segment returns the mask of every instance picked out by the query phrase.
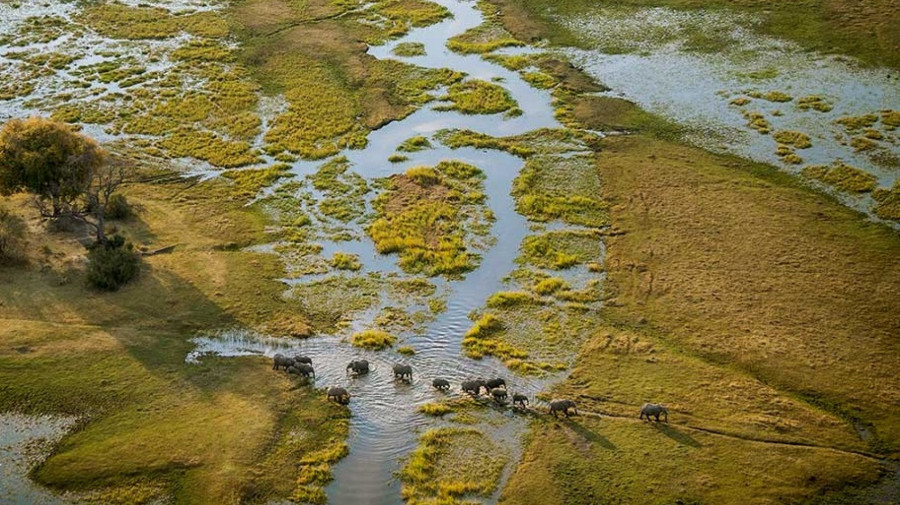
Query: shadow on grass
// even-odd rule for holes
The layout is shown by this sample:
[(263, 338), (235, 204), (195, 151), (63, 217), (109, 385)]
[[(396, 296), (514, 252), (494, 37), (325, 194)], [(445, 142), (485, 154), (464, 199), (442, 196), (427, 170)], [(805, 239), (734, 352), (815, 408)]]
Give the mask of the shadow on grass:
[(562, 421), (562, 422), (574, 432), (586, 440), (608, 450), (615, 450), (617, 447), (609, 440), (598, 433), (578, 423), (569, 417)]
[(696, 448), (702, 447), (702, 444), (689, 435), (667, 424), (656, 423), (652, 423), (652, 426), (659, 432), (680, 444)]

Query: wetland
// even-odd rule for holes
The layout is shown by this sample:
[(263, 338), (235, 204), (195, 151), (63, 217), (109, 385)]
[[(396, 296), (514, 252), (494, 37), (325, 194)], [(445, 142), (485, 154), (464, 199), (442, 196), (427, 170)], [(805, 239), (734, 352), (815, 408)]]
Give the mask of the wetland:
[[(0, 118), (50, 117), (91, 137), (134, 170), (121, 191), (135, 211), (107, 225), (142, 252), (140, 276), (114, 293), (86, 287), (84, 229), (51, 226), (24, 192), (0, 196), (0, 204), (25, 224), (21, 258), (0, 265), (0, 503), (311, 503), (315, 504), (894, 503), (899, 497), (900, 424), (894, 414), (900, 388), (900, 84), (891, 3), (873, 0), (860, 7), (811, 2), (802, 29), (785, 25), (791, 8), (760, 9), (752, 3), (628, 0), (612, 5), (538, 0), (179, 0), (0, 2)], [(271, 369), (276, 354), (310, 356), (316, 376), (307, 378)], [(462, 381), (505, 377), (508, 401), (463, 392)], [(641, 422), (637, 415), (645, 402), (666, 403), (670, 423)], [(575, 400), (579, 415), (553, 418), (546, 409), (556, 397)], [(349, 403), (329, 402), (324, 392), (335, 385), (347, 389)], [(829, 31), (819, 11), (853, 22)], [(369, 374), (349, 375), (347, 363), (367, 359)], [(413, 378), (399, 381), (390, 368), (410, 364)], [(857, 25), (868, 19), (877, 28), (875, 42)], [(527, 408), (511, 404), (513, 392), (528, 398)], [(450, 381), (449, 392), (431, 386), (435, 377)]]

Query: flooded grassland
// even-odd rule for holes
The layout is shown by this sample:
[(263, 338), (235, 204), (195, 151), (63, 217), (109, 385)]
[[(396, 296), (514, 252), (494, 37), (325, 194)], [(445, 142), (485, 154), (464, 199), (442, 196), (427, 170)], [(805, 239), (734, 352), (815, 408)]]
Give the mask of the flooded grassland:
[[(0, 268), (0, 337), (0, 409), (29, 415), (62, 414), (78, 419), (76, 430), (54, 432), (50, 457), (14, 478), (16, 494), (58, 502), (137, 503), (615, 503), (802, 503), (876, 483), (896, 447), (896, 340), (896, 232), (849, 209), (848, 205), (888, 221), (896, 210), (897, 127), (890, 83), (838, 59), (822, 64), (770, 34), (746, 54), (735, 48), (750, 39), (739, 26), (755, 17), (656, 9), (526, 14), (534, 5), (449, 0), (168, 2), (18, 4), (1, 0), (1, 71), (0, 111), (8, 117), (42, 113), (74, 124), (139, 165), (139, 177), (125, 191), (140, 213), (114, 226), (147, 251), (174, 244), (174, 252), (146, 257), (140, 279), (114, 295), (86, 292), (76, 233), (47, 234), (22, 195), (9, 200), (31, 225), (28, 267)], [(686, 50), (683, 38), (702, 27), (720, 26), (724, 62)], [(469, 398), (458, 387), (466, 378), (506, 376), (510, 399)], [(316, 376), (308, 380), (271, 370), (273, 354), (312, 356)], [(673, 423), (653, 428), (632, 419), (643, 401), (666, 401)], [(548, 418), (545, 402), (556, 396), (575, 398), (582, 415), (562, 422)], [(576, 48), (525, 45), (548, 28), (580, 36)], [(680, 63), (665, 72), (694, 86), (654, 81), (653, 57)], [(324, 388), (341, 385), (352, 395), (348, 407), (325, 401)], [(790, 172), (838, 189), (835, 197), (804, 185)], [(350, 377), (347, 362), (369, 359), (372, 373)], [(804, 74), (771, 69), (782, 64), (809, 71), (820, 87), (809, 90)], [(391, 365), (411, 364), (412, 381), (394, 380)], [(437, 376), (454, 384), (447, 394), (430, 387)], [(512, 408), (513, 392), (529, 398), (529, 408)], [(611, 52), (611, 39), (637, 45)]]

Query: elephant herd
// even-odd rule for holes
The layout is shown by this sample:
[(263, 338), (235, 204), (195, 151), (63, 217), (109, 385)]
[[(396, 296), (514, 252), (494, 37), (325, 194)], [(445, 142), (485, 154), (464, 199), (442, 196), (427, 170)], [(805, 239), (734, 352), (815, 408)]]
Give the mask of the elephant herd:
[[(460, 385), (461, 391), (477, 398), (483, 390), (498, 404), (505, 405), (509, 398), (505, 380), (501, 377), (489, 380), (479, 379), (463, 381)], [(283, 370), (290, 374), (299, 375), (307, 379), (316, 379), (311, 357), (298, 355), (291, 357), (276, 353), (273, 359), (273, 370)], [(561, 412), (567, 417), (573, 414), (579, 415), (574, 401), (569, 399), (554, 399), (549, 404), (549, 413), (555, 417)], [(642, 406), (639, 417), (642, 421), (645, 417), (649, 421), (653, 416), (658, 423), (661, 415), (668, 424), (668, 412), (665, 405), (649, 403)], [(367, 360), (361, 359), (351, 361), (346, 368), (347, 373), (354, 376), (366, 375), (374, 369)], [(345, 405), (350, 402), (350, 394), (345, 388), (334, 386), (327, 389), (327, 399)], [(392, 368), (394, 379), (409, 383), (412, 382), (412, 367), (407, 364), (394, 364)], [(512, 397), (513, 407), (525, 409), (529, 403), (528, 396), (516, 392)], [(450, 381), (442, 378), (437, 378), (432, 381), (432, 385), (436, 390), (447, 392), (451, 387)]]

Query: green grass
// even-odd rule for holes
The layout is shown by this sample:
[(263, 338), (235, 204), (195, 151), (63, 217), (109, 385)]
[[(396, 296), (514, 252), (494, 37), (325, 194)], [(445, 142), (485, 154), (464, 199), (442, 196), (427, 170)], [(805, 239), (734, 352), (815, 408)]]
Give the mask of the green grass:
[(281, 328), (278, 334), (307, 334), (305, 314), (293, 303), (270, 304), (284, 289), (276, 279), (284, 272), (274, 256), (240, 251), (243, 246), (264, 242), (265, 218), (242, 198), (233, 198), (234, 186), (221, 179), (197, 184), (160, 172), (170, 182), (132, 183), (125, 188), (126, 197), (140, 209), (136, 218), (117, 223), (118, 230), (138, 245), (152, 249), (180, 243), (172, 253), (144, 258), (141, 276), (119, 292), (95, 296), (86, 291), (83, 270), (61, 259), (85, 254), (83, 248), (66, 234), (31, 233), (28, 254), (36, 263), (2, 271), (15, 290), (0, 292), (0, 333), (4, 342), (30, 351), (0, 355), (0, 379), (5, 384), (0, 409), (36, 414), (71, 414), (85, 419), (78, 430), (67, 436), (32, 476), (39, 482), (59, 490), (78, 490), (100, 503), (132, 502), (150, 497), (178, 503), (221, 503), (234, 497), (284, 500), (292, 494), (297, 477), (296, 462), (316, 448), (343, 441), (347, 433), (346, 408), (328, 404), (312, 390), (296, 390), (289, 379), (271, 374), (269, 362), (256, 358), (205, 358), (200, 364), (186, 364), (183, 357), (194, 347), (189, 338), (212, 328), (247, 327), (263, 330)]
[(536, 266), (542, 268), (557, 269), (566, 269), (572, 266), (602, 259), (603, 248), (600, 236), (596, 232), (584, 231), (554, 231), (538, 235), (531, 235), (526, 237), (521, 245), (519, 262)]
[(448, 89), (448, 94), (444, 99), (453, 103), (436, 107), (436, 110), (455, 110), (465, 114), (494, 114), (507, 111), (518, 105), (506, 89), (499, 85), (476, 79), (454, 84)]
[(396, 340), (396, 337), (386, 332), (378, 330), (366, 330), (360, 332), (354, 333), (351, 338), (352, 345), (366, 349), (381, 350), (392, 346)]

